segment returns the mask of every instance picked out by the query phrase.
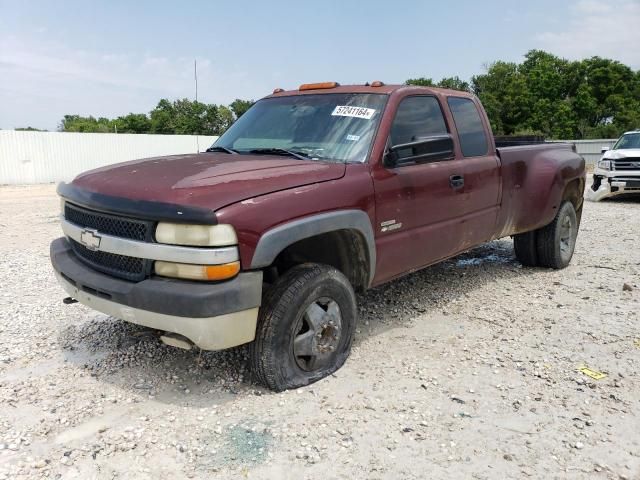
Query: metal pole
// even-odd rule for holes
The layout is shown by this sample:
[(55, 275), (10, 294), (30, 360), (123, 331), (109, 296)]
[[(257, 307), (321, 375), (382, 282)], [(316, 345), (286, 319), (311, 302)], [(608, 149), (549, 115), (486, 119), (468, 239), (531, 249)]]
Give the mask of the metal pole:
[[(197, 61), (198, 60), (194, 59), (194, 71), (195, 91), (195, 101), (197, 104), (198, 100), (198, 92), (197, 71)], [(199, 137), (197, 131), (196, 133), (196, 139), (197, 153), (199, 153)]]

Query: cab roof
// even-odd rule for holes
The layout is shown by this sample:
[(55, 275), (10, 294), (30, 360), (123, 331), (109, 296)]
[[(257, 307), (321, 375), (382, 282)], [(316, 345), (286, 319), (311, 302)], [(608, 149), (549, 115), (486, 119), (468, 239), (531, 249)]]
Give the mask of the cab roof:
[(328, 88), (315, 88), (288, 90), (276, 89), (272, 94), (263, 98), (281, 97), (298, 95), (319, 94), (350, 93), (385, 94), (389, 95), (395, 92), (407, 90), (413, 90), (417, 93), (425, 93), (438, 94), (446, 96), (453, 95), (467, 97), (473, 97), (472, 93), (461, 91), (441, 88), (399, 84), (395, 84), (378, 86), (374, 86), (367, 84), (362, 84), (358, 85), (340, 85)]

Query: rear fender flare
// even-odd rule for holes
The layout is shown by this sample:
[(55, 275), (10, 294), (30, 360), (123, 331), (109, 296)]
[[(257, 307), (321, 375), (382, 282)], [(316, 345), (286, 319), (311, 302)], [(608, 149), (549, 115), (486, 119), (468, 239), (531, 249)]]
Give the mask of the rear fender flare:
[[(569, 166), (565, 166), (556, 173), (550, 186), (550, 194), (546, 205), (544, 217), (543, 225), (549, 224), (555, 217), (562, 204), (566, 190), (571, 183), (578, 180), (583, 189), (582, 194), (584, 196), (584, 188), (586, 181), (585, 173), (581, 174)], [(584, 167), (582, 171), (584, 172)]]

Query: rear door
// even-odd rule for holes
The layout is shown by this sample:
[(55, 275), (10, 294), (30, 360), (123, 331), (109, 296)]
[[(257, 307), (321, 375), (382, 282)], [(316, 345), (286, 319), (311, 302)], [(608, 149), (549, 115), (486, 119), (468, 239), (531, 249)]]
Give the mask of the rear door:
[(478, 105), (472, 98), (464, 97), (448, 96), (447, 101), (454, 123), (464, 163), (464, 185), (462, 192), (466, 206), (458, 246), (459, 251), (465, 250), (474, 246), (490, 240), (495, 233), (501, 187), (500, 166), (495, 149), (488, 133), (489, 126), (483, 119)]
[[(464, 177), (466, 159), (454, 156), (450, 158), (389, 168), (384, 166), (373, 169), (376, 210), (377, 251), (378, 255), (376, 283), (382, 282), (404, 273), (438, 261), (459, 251), (459, 241), (463, 217), (469, 207), (464, 194), (464, 188), (454, 180)], [(405, 144), (426, 137), (451, 133), (438, 98), (431, 95), (417, 95), (404, 97), (398, 105), (390, 130), (389, 145)]]

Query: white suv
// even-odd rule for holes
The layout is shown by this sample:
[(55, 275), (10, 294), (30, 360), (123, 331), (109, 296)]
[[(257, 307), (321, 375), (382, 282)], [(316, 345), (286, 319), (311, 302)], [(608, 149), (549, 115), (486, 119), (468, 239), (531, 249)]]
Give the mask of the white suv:
[(595, 167), (593, 177), (593, 184), (587, 191), (587, 199), (594, 201), (626, 193), (640, 193), (640, 130), (625, 132), (610, 150), (605, 147), (602, 148), (603, 155)]

